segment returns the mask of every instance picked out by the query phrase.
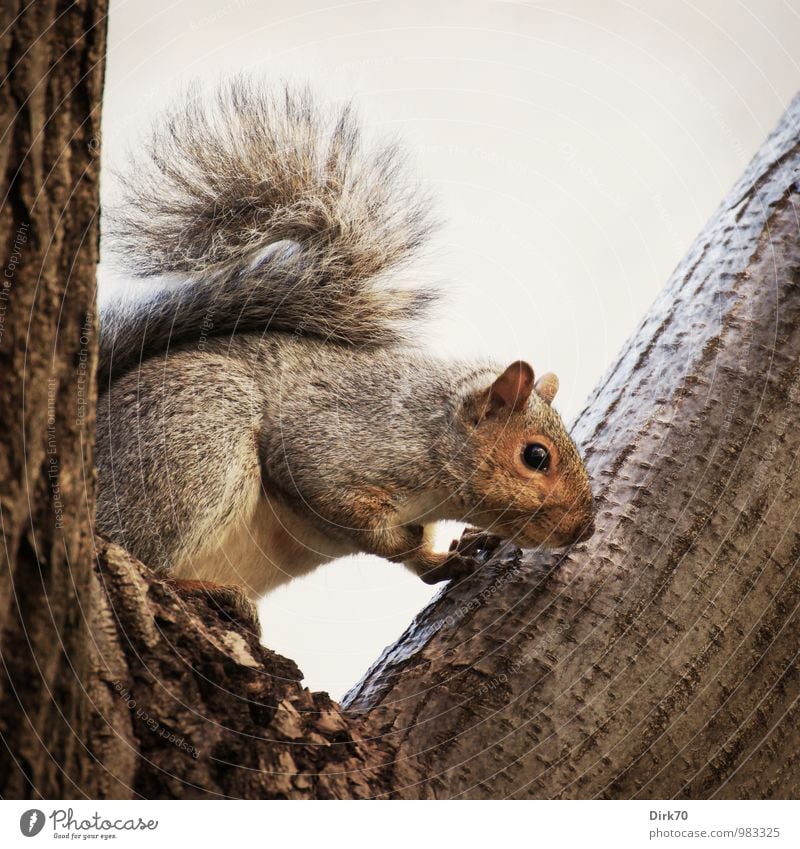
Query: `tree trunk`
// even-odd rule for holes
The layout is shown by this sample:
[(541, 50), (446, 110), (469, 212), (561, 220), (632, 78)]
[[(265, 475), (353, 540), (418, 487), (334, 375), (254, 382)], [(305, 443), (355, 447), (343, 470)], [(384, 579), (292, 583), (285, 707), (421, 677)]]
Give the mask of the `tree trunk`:
[[(508, 545), (473, 578), (443, 590), (339, 706), (325, 695), (303, 689), (296, 666), (259, 645), (257, 624), (203, 596), (160, 580), (117, 547), (99, 540), (93, 570), (91, 546), (94, 333), (93, 303), (97, 197), (95, 139), (101, 83), (102, 17), (97, 4), (78, 4), (48, 33), (32, 11), (8, 43), (6, 65), (17, 68), (3, 103), (12, 132), (3, 136), (5, 243), (18, 253), (5, 300), (0, 388), (0, 504), (8, 569), (1, 572), (3, 795), (231, 797), (797, 797), (800, 759), (798, 645), (800, 475), (793, 468), (800, 441), (799, 98), (699, 238), (580, 415), (574, 430), (588, 460), (600, 506), (597, 534), (560, 556), (533, 552), (521, 560)], [(66, 47), (72, 73), (48, 72)], [(24, 223), (26, 242), (15, 250), (14, 239)], [(37, 46), (21, 63), (23, 41)]]
[(23, 797), (35, 792), (49, 796), (73, 795), (98, 789), (98, 774), (85, 744), (90, 721), (83, 689), (92, 685), (89, 648), (93, 638), (86, 616), (91, 607), (92, 554), (95, 324), (94, 305), (95, 269), (98, 253), (98, 142), (105, 42), (105, 2), (11, 1), (0, 9), (3, 82), (0, 91), (0, 239), (3, 245), (0, 291), (0, 563), (0, 713), (2, 796)]

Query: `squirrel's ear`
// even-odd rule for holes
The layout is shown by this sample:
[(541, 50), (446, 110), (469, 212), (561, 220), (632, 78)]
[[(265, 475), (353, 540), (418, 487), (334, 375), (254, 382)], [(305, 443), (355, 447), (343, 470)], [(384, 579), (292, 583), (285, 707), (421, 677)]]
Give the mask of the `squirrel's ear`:
[(532, 367), (524, 361), (516, 361), (509, 366), (494, 382), (490, 388), (487, 407), (487, 416), (495, 415), (502, 410), (506, 410), (510, 412), (519, 411), (525, 408), (534, 386), (534, 373)]
[(534, 388), (538, 396), (549, 405), (551, 404), (559, 388), (559, 381), (557, 377), (554, 373), (547, 373), (536, 381)]

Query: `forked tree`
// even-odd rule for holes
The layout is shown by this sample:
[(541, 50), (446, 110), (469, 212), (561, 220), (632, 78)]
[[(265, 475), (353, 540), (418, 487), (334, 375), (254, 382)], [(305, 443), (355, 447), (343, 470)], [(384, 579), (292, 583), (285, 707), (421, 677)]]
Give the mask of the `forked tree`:
[(117, 547), (92, 537), (96, 261), (98, 253), (98, 151), (106, 4), (82, 0), (76, 3), (7, 3), (3, 10), (2, 165), (3, 278), (0, 282), (0, 520), (3, 567), (0, 571), (0, 784), (3, 797), (503, 797), (532, 798), (795, 797), (800, 789), (799, 630), (800, 474), (795, 466), (800, 439), (800, 99), (795, 101), (702, 233), (589, 399), (575, 426), (599, 499), (598, 531), (591, 540), (560, 554), (529, 553), (520, 558), (506, 545), (470, 579), (446, 587), (340, 703), (303, 688), (297, 666), (260, 646), (257, 628), (201, 595), (175, 590)]

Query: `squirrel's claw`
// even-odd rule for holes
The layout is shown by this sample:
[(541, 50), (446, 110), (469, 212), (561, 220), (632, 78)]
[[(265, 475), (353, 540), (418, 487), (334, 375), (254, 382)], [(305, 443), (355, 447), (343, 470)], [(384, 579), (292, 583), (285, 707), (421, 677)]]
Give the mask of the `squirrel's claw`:
[(497, 535), (474, 528), (467, 528), (463, 533), (460, 539), (452, 542), (449, 551), (457, 552), (461, 555), (485, 562), (500, 546), (505, 541)]
[(441, 563), (418, 573), (425, 583), (432, 584), (447, 580), (459, 580), (470, 576), (482, 566), (503, 542), (502, 538), (478, 529), (468, 528), (459, 540), (455, 540), (450, 544), (449, 552)]
[(481, 563), (475, 557), (465, 556), (456, 551), (451, 551), (439, 565), (420, 573), (421, 580), (428, 584), (434, 584), (449, 580), (460, 580), (470, 576), (480, 567)]
[(179, 595), (186, 596), (203, 597), (216, 612), (224, 618), (231, 621), (237, 621), (246, 626), (256, 634), (260, 633), (260, 624), (257, 608), (240, 587), (236, 586), (224, 585), (206, 581), (175, 578), (168, 578), (164, 582), (177, 591)]

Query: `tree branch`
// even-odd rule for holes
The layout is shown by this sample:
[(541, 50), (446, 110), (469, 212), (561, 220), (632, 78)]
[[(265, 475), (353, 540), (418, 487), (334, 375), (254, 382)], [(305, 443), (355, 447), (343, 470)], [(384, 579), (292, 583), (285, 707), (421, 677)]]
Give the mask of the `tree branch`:
[(800, 481), (794, 466), (800, 443), (797, 400), (800, 395), (800, 243), (798, 221), (800, 101), (798, 97), (700, 236), (577, 419), (574, 432), (585, 453), (600, 506), (597, 535), (560, 558), (534, 553), (506, 583), (499, 564), (473, 580), (447, 589), (379, 660), (343, 702), (352, 710), (367, 712), (371, 726), (384, 731), (402, 756), (392, 780), (403, 795), (419, 795), (415, 776), (425, 775), (424, 792), (439, 796), (622, 797), (794, 796), (798, 790), (798, 580)]

